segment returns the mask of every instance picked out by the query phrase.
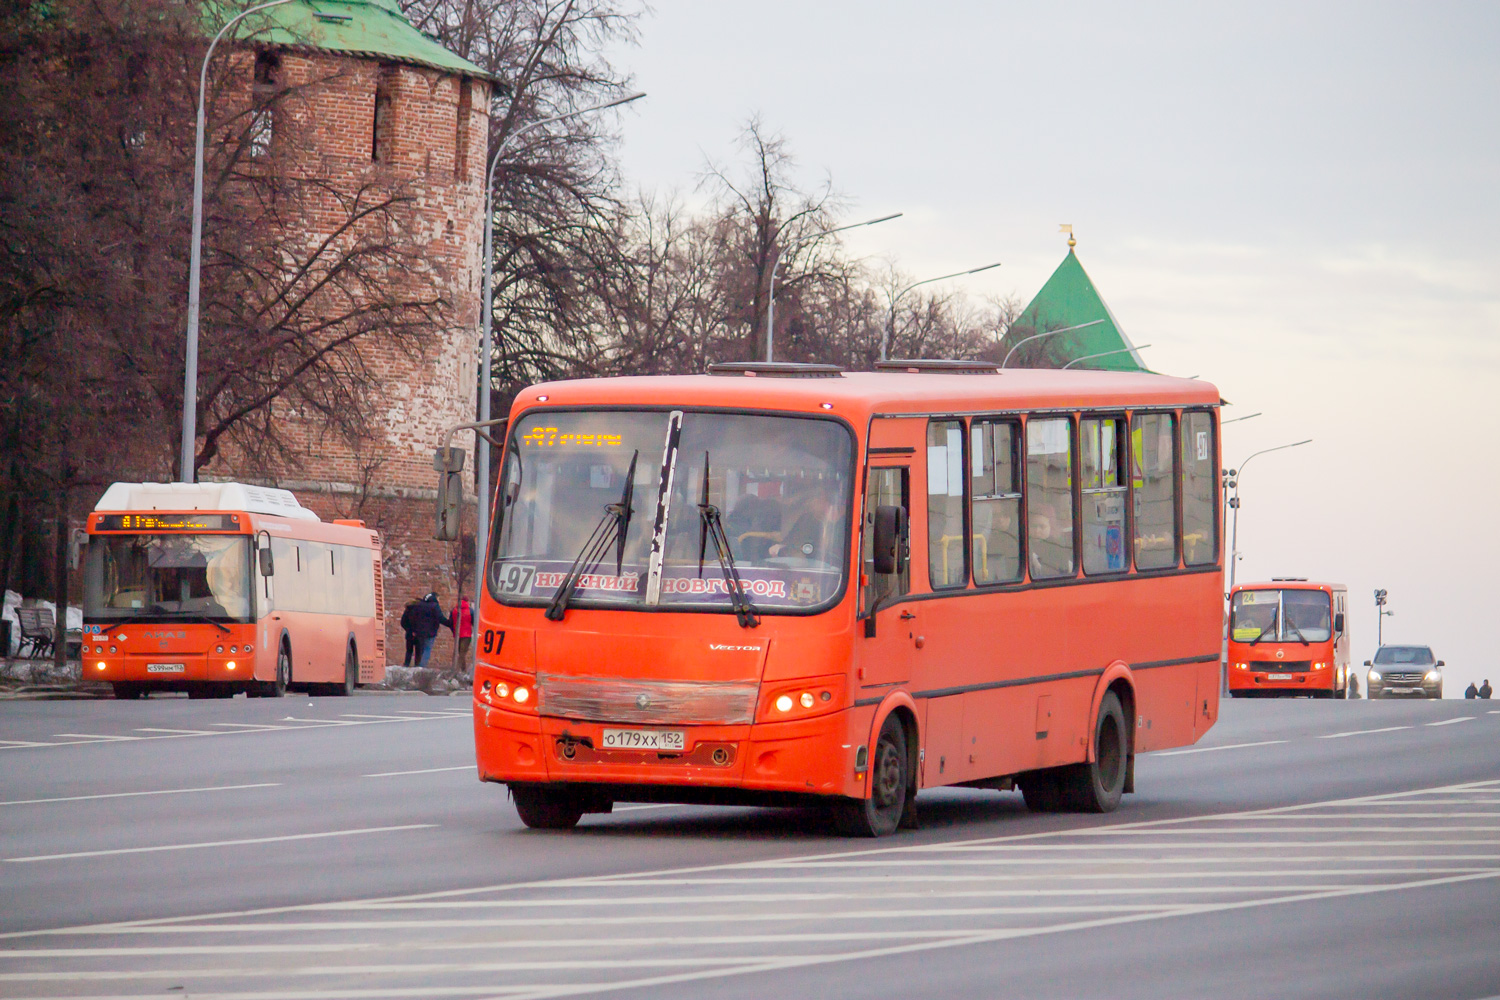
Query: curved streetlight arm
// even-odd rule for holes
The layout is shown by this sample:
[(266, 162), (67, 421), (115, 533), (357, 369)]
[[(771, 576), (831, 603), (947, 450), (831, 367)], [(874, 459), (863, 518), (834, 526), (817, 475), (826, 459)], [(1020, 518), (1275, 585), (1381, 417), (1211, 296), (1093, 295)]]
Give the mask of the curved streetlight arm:
[(1015, 344), (1008, 352), (1001, 364), (1002, 369), (1007, 367), (1008, 362), (1015, 352), (1020, 347), (1029, 342), (1046, 337), (1069, 332), (1102, 324), (1105, 320), (1101, 319), (1086, 323), (1044, 332), (1025, 338)]
[(1263, 415), (1259, 410), (1258, 412), (1250, 414), (1240, 417), (1232, 418), (1228, 420), (1221, 420), (1219, 425), (1247, 420)]
[(1237, 480), (1244, 469), (1248, 462), (1260, 455), (1272, 452), (1300, 446), (1311, 443), (1313, 439), (1306, 439), (1301, 441), (1265, 449), (1253, 453), (1240, 463), (1234, 473)]
[[(643, 91), (577, 109), (524, 125), (504, 138), (490, 158), (485, 183), (482, 255), (482, 273), (479, 420), (474, 428), (477, 436), (492, 444), (479, 428), (493, 424), (490, 401), (490, 390), (492, 375), (492, 321), (493, 189), (495, 172), (506, 150), (520, 137), (539, 128), (559, 121), (629, 103), (647, 96)], [(476, 493), (478, 509), (475, 538), (475, 581), (474, 608), (476, 617), (481, 603), (486, 568), (485, 561), (488, 550), (490, 514), (489, 490), (490, 484), (490, 448), (476, 439)]]
[(1233, 591), (1235, 583), (1237, 566), (1239, 555), (1237, 547), (1237, 531), (1239, 504), (1238, 494), (1240, 477), (1249, 461), (1260, 455), (1296, 447), (1311, 443), (1311, 438), (1300, 441), (1264, 449), (1253, 453), (1241, 462), (1236, 469), (1227, 470), (1230, 483), (1234, 491), (1234, 499), (1229, 503), (1234, 512), (1233, 526), (1229, 558), (1229, 591)]
[(777, 251), (772, 259), (766, 315), (765, 359), (767, 363), (773, 362), (774, 312), (776, 271), (782, 258), (786, 252), (828, 235), (856, 228), (873, 225), (901, 217), (904, 213), (899, 212), (881, 217), (816, 232), (791, 241)]
[(181, 447), (179, 482), (195, 483), (195, 458), (198, 350), (200, 307), (203, 182), (206, 120), (205, 103), (207, 69), (217, 44), (237, 23), (254, 13), (288, 3), (293, 0), (272, 0), (247, 9), (225, 23), (210, 42), (201, 66), (196, 115), (196, 126), (190, 256)]
[(1144, 344), (1129, 348), (1124, 348), (1083, 356), (1072, 360), (1064, 364), (1061, 370), (1066, 370), (1079, 362), (1124, 353), (1130, 353), (1133, 351), (1148, 348), (1153, 345), (1147, 344)]
[(981, 272), (1001, 266), (1001, 262), (995, 262), (984, 266), (915, 282), (898, 291), (891, 299), (889, 322), (882, 341), (880, 355), (880, 360), (886, 360), (890, 341), (894, 335), (894, 330), (896, 307), (902, 297), (914, 289), (923, 285)]

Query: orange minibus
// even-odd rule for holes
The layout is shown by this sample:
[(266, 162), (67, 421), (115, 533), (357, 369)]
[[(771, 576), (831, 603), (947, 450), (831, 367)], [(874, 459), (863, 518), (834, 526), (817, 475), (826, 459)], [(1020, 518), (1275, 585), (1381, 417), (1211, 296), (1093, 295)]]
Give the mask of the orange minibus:
[(1194, 743), (1216, 720), (1222, 607), (1217, 390), (1204, 382), (1137, 373), (1005, 370), (968, 362), (892, 362), (875, 372), (846, 372), (833, 366), (760, 363), (717, 365), (706, 375), (569, 381), (535, 385), (519, 393), (509, 415), (482, 602), (473, 695), (478, 777), (507, 785), (527, 826), (564, 828), (619, 801), (827, 805), (845, 833), (874, 837), (914, 823), (917, 791), (947, 785), (1021, 790), (1031, 809), (1110, 811), (1133, 786), (1136, 753)]
[(1268, 582), (1237, 585), (1231, 593), (1228, 647), (1228, 688), (1232, 697), (1303, 696), (1345, 699), (1350, 672), (1349, 647), (1345, 613), (1347, 590), (1344, 584), (1310, 582), (1305, 578), (1274, 578)]
[(357, 685), (382, 682), (385, 671), (380, 535), (355, 519), (323, 522), (288, 491), (235, 483), (115, 483), (108, 488), (88, 518), (84, 578), (83, 676), (112, 684), (117, 698), (135, 699), (157, 691), (186, 691), (190, 697), (280, 696), (290, 689), (347, 696)]

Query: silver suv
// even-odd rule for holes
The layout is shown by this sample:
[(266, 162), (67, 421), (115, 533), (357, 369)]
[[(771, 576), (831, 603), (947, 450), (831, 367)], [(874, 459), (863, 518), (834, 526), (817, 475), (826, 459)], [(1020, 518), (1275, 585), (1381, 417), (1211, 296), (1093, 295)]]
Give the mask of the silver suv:
[(1442, 698), (1442, 660), (1435, 660), (1431, 647), (1408, 645), (1385, 645), (1380, 647), (1372, 661), (1364, 661), (1368, 671), (1368, 694), (1371, 699), (1386, 697), (1409, 696), (1432, 698)]

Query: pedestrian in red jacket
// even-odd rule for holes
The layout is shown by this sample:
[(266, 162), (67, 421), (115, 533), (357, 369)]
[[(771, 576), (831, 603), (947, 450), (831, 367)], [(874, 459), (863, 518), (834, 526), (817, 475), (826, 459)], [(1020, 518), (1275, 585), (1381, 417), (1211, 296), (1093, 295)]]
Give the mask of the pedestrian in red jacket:
[(461, 596), (457, 604), (451, 611), (448, 624), (456, 638), (457, 644), (458, 669), (460, 673), (467, 674), (472, 670), (470, 658), (473, 639), (473, 615), (472, 606), (466, 596)]

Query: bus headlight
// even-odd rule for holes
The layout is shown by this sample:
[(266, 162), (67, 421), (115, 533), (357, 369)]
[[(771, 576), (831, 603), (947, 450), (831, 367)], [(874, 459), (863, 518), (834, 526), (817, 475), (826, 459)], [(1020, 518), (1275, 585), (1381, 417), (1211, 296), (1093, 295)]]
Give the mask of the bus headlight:
[(787, 694), (783, 694), (776, 699), (775, 704), (776, 709), (781, 712), (789, 712), (793, 706), (793, 700), (791, 696)]
[(106, 663), (101, 661), (97, 663), (97, 670), (102, 671), (106, 670)]
[(226, 666), (227, 670), (232, 671), (236, 670), (236, 662), (231, 660), (226, 662)]
[(518, 685), (514, 690), (513, 695), (515, 701), (519, 704), (524, 704), (529, 698), (529, 692), (526, 687)]

